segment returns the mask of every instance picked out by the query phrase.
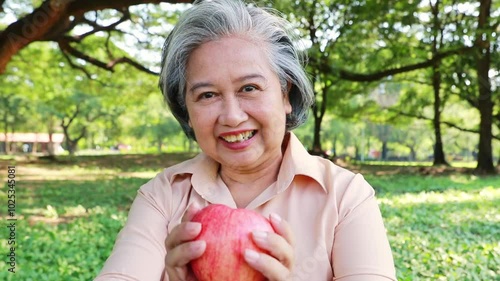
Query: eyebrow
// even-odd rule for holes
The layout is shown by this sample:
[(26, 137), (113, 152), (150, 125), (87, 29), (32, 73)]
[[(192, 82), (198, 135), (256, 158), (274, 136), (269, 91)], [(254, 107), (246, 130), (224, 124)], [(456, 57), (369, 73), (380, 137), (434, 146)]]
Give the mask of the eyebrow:
[(208, 82), (199, 82), (194, 84), (190, 87), (189, 91), (192, 92), (193, 92), (197, 89), (200, 88), (213, 86), (213, 84)]
[[(242, 82), (246, 80), (255, 79), (260, 79), (265, 81), (266, 83), (267, 81), (267, 80), (263, 75), (255, 73), (256, 74), (250, 74), (242, 76), (236, 79), (235, 82)], [(201, 81), (203, 82), (198, 82), (193, 84), (189, 89), (190, 92), (193, 92), (199, 88), (208, 87), (214, 86), (213, 85), (213, 84), (209, 82), (207, 82)]]

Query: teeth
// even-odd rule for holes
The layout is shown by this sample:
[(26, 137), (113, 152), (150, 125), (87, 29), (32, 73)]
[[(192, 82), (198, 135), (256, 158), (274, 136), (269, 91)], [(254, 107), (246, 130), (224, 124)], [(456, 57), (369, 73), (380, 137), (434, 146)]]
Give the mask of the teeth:
[(249, 131), (235, 135), (230, 135), (221, 137), (226, 141), (231, 143), (240, 142), (247, 140), (253, 136), (254, 135), (254, 131)]

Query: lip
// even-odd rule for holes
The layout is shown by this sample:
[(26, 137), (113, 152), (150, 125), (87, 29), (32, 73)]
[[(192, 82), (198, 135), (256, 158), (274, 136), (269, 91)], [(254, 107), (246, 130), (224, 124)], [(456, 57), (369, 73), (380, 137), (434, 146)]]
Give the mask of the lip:
[(241, 130), (228, 132), (222, 133), (218, 136), (220, 137), (224, 137), (227, 136), (236, 135), (250, 131), (255, 131), (257, 130), (249, 129), (243, 129)]
[[(223, 146), (231, 150), (242, 150), (246, 148), (252, 144), (255, 139), (255, 136), (260, 132), (257, 130), (240, 130), (236, 131), (228, 132), (220, 134), (219, 141)], [(249, 139), (242, 142), (238, 142), (232, 143), (226, 141), (221, 137), (226, 136), (227, 136), (239, 134), (244, 132), (248, 132), (249, 131), (253, 131), (255, 132), (253, 136)]]

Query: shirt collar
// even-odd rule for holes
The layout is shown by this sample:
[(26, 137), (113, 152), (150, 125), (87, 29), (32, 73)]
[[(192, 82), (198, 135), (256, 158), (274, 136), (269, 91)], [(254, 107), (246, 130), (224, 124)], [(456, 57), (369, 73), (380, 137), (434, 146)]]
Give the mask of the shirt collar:
[[(202, 152), (192, 159), (183, 162), (178, 165), (174, 166), (169, 181), (172, 182), (177, 175), (191, 174), (191, 183), (196, 192), (209, 202), (225, 204), (231, 206), (234, 202), (229, 191), (224, 185), (218, 174), (220, 164), (215, 161)], [(315, 158), (318, 156), (311, 156), (307, 151), (293, 132), (289, 132), (285, 137), (285, 142), (288, 138), (288, 144), (286, 147), (276, 184), (271, 187), (275, 189), (275, 194), (280, 193), (287, 189), (297, 175), (305, 176), (314, 180), (326, 191), (323, 180), (324, 171), (325, 167)]]
[(326, 192), (327, 190), (324, 183), (325, 166), (320, 163), (322, 162), (317, 160), (318, 156), (314, 156), (310, 155), (300, 141), (292, 131), (287, 136), (289, 139), (287, 147), (284, 154), (280, 171), (278, 175), (277, 186), (278, 192), (285, 190), (291, 183), (295, 176), (300, 175), (308, 177), (316, 181)]

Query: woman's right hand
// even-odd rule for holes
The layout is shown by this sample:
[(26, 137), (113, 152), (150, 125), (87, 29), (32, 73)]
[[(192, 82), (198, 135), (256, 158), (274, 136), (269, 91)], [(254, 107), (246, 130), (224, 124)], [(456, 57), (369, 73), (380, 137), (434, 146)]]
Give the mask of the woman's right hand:
[(201, 224), (199, 223), (190, 221), (193, 217), (200, 209), (197, 205), (194, 204), (189, 206), (182, 219), (180, 224), (173, 228), (171, 232), (167, 237), (165, 241), (166, 250), (167, 252), (165, 260), (165, 274), (164, 281), (196, 281), (196, 279), (188, 265), (190, 261), (199, 257), (204, 253), (206, 246), (205, 241), (191, 241), (201, 232)]

